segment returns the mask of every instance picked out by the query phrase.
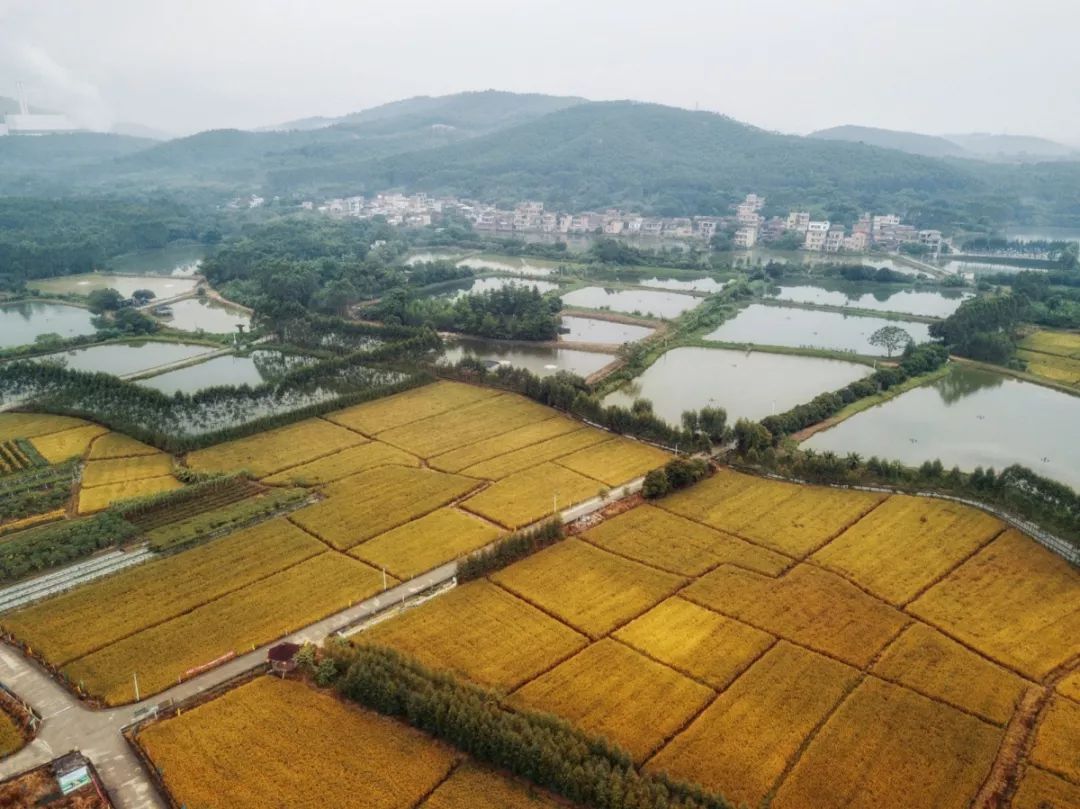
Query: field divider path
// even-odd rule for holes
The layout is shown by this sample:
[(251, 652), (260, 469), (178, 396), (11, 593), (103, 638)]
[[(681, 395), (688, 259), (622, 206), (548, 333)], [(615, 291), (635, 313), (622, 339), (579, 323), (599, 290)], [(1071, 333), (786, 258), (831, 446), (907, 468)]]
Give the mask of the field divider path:
[(919, 588), (910, 598), (898, 605), (899, 609), (906, 611), (907, 607), (931, 589), (946, 579), (956, 570), (974, 557), (1009, 530), (1008, 526), (1002, 526), (1001, 530), (995, 533), (957, 561), (945, 571)]

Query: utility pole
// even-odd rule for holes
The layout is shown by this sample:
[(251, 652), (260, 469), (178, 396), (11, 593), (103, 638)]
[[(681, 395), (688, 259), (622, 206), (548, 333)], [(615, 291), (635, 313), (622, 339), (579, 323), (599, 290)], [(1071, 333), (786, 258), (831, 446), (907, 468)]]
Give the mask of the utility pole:
[(138, 682), (137, 673), (133, 671), (133, 678), (135, 697), (135, 701), (137, 702), (141, 701)]

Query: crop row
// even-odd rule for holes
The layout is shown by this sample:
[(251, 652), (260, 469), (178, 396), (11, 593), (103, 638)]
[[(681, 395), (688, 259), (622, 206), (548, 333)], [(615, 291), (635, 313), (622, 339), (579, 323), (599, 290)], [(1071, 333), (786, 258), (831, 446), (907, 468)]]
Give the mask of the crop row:
[(276, 489), (168, 524), (161, 526), (146, 534), (146, 538), (154, 550), (174, 549), (203, 539), (212, 534), (224, 532), (257, 520), (263, 519), (299, 504), (309, 496), (307, 491), (302, 489)]
[(133, 508), (123, 509), (124, 518), (142, 531), (149, 531), (214, 510), (255, 495), (264, 490), (260, 485), (240, 476), (224, 477), (189, 486), (168, 495), (164, 495), (159, 501)]

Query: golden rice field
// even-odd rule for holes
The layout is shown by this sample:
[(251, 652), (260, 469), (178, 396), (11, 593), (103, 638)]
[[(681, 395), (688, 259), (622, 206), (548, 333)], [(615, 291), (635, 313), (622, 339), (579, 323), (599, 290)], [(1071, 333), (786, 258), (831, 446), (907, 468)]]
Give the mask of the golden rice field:
[(460, 472), (467, 468), (515, 451), (531, 447), (557, 437), (582, 429), (581, 423), (562, 416), (558, 416), (528, 423), (523, 426), (433, 457), (430, 462), (433, 467), (447, 472)]
[(867, 809), (898, 805), (901, 791), (904, 806), (910, 809), (965, 809), (991, 769), (1004, 731), (917, 693), (868, 676), (827, 720), (778, 790), (772, 804), (777, 809), (815, 809), (822, 806), (839, 806)]
[(596, 445), (608, 440), (611, 434), (588, 426), (487, 460), (463, 469), (462, 473), (470, 476), (498, 480), (547, 462), (552, 461), (586, 447)]
[(432, 458), (458, 448), (488, 439), (525, 425), (549, 418), (553, 411), (531, 400), (507, 394), (487, 398), (473, 404), (385, 431), (377, 434), (378, 439), (426, 458)]
[(558, 802), (534, 786), (469, 762), (464, 762), (423, 802), (417, 809), (555, 809), (566, 806), (565, 802)]
[(1054, 696), (1043, 715), (1035, 736), (1035, 742), (1030, 759), (1039, 766), (1075, 784), (1080, 785), (1080, 704), (1061, 696)]
[(141, 730), (136, 738), (161, 773), (166, 787), (178, 806), (259, 809), (272, 806), (294, 809), (344, 809), (361, 806), (371, 809), (412, 809), (447, 777), (461, 756), (452, 749), (399, 722), (353, 707), (297, 681), (261, 677), (225, 693), (220, 697)]
[(648, 762), (647, 768), (701, 785), (736, 802), (756, 807), (773, 789), (811, 731), (826, 718), (858, 680), (859, 671), (820, 655), (782, 641), (754, 663), (684, 730)]
[(94, 439), (108, 432), (107, 428), (94, 424), (84, 423), (84, 426), (78, 426), (58, 432), (49, 433), (32, 438), (31, 442), (44, 459), (51, 464), (56, 464), (75, 457), (82, 457), (87, 451)]
[(290, 484), (317, 485), (330, 483), (360, 472), (382, 466), (393, 465), (418, 467), (421, 460), (406, 452), (382, 443), (372, 441), (347, 448), (312, 461), (288, 468), (264, 479), (267, 484), (278, 485)]
[(33, 438), (89, 425), (89, 423), (81, 419), (65, 416), (35, 413), (0, 412), (0, 441), (7, 441), (19, 438)]
[(698, 576), (723, 563), (771, 575), (777, 575), (791, 563), (790, 559), (770, 550), (648, 504), (644, 504), (599, 524), (583, 533), (581, 538), (601, 548), (657, 568), (683, 576)]
[(123, 571), (0, 617), (0, 624), (57, 667), (150, 626), (157, 625), (265, 577), (324, 552), (326, 546), (282, 518), (233, 533), (220, 540)]
[(495, 526), (471, 514), (452, 508), (442, 508), (370, 539), (353, 548), (350, 554), (403, 580), (408, 579), (475, 551), (495, 541), (503, 532)]
[(430, 666), (454, 671), (475, 682), (500, 689), (511, 690), (588, 645), (587, 638), (497, 586), (482, 580), (456, 588), (446, 595), (391, 620), (377, 624), (355, 638), (360, 641), (392, 646)]
[(1080, 333), (1040, 330), (1024, 338), (1019, 344), (1021, 348), (1055, 355), (1080, 359)]
[[(353, 638), (386, 645), (508, 695), (508, 704), (553, 713), (621, 745), (649, 769), (703, 785), (747, 806), (800, 807), (968, 807), (992, 770), (1008, 725), (1027, 694), (1080, 650), (1080, 571), (982, 512), (943, 501), (793, 486), (726, 471), (707, 482), (653, 504), (639, 506)], [(1077, 786), (1080, 670), (1055, 678), (1057, 694), (1038, 718), (1017, 796), (1027, 806), (1065, 807)], [(532, 625), (553, 633), (562, 626), (570, 642), (557, 650)]]
[(1072, 809), (1080, 804), (1080, 785), (1072, 784), (1065, 780), (1030, 764), (1026, 769), (1012, 802), (1012, 809)]
[(209, 662), (230, 652), (243, 653), (344, 609), (381, 591), (382, 573), (356, 560), (333, 552), (325, 552), (296, 565), (236, 589), (176, 617), (137, 632), (69, 663), (63, 670), (76, 683), (114, 705), (133, 700), (132, 672), (137, 672), (143, 696), (156, 693), (177, 682), (186, 670)]
[(61, 519), (66, 515), (66, 509), (62, 508), (34, 515), (29, 516), (22, 519), (9, 521), (4, 523), (0, 527), (0, 534), (9, 534), (22, 529), (28, 528)]
[(425, 515), (456, 500), (482, 484), (480, 480), (424, 469), (396, 466), (388, 466), (359, 473), (330, 484), (323, 489), (327, 499), (293, 512), (292, 519), (300, 526), (339, 549), (348, 549), (363, 541)]
[(608, 441), (583, 449), (559, 459), (558, 463), (578, 473), (600, 481), (613, 487), (642, 476), (651, 470), (662, 466), (673, 458), (671, 454), (646, 444), (624, 438), (615, 438)]
[(143, 455), (152, 455), (158, 453), (157, 449), (121, 433), (111, 432), (98, 437), (93, 443), (88, 454), (88, 460), (94, 461)]
[(255, 477), (261, 478), (282, 470), (303, 464), (353, 445), (363, 443), (366, 439), (354, 432), (320, 418), (314, 418), (192, 452), (187, 455), (187, 465), (198, 472), (228, 472), (247, 470)]
[(78, 501), (78, 510), (80, 514), (87, 514), (105, 509), (114, 503), (161, 493), (181, 488), (183, 484), (170, 475), (138, 479), (90, 487), (80, 487)]
[(485, 399), (503, 395), (497, 390), (451, 382), (438, 382), (414, 389), (386, 398), (358, 405), (329, 414), (326, 418), (338, 424), (369, 436), (453, 410), (462, 408)]
[(991, 658), (1030, 678), (1040, 679), (1076, 654), (1080, 627), (1080, 571), (1011, 528), (957, 568), (908, 606), (908, 611), (914, 616), (940, 629)]
[(492, 581), (555, 616), (577, 630), (593, 638), (601, 637), (652, 607), (686, 584), (685, 578), (621, 558), (572, 538), (563, 541), (492, 575)]
[(173, 469), (173, 458), (165, 452), (156, 452), (152, 454), (146, 454), (102, 460), (90, 460), (83, 469), (82, 486), (89, 487), (121, 483), (145, 478), (166, 476), (171, 474)]
[(1026, 363), (1026, 372), (1060, 384), (1073, 387), (1080, 386), (1080, 359), (1020, 349), (1015, 354)]
[(678, 597), (674, 597), (664, 601), (615, 632), (614, 637), (645, 655), (719, 691), (729, 684), (776, 642), (776, 638), (767, 633), (723, 616)]
[(514, 529), (529, 525), (550, 516), (570, 506), (597, 496), (603, 487), (601, 483), (553, 463), (544, 463), (513, 474), (496, 482), (465, 501), (463, 507), (509, 529)]
[(714, 691), (614, 640), (603, 639), (525, 685), (513, 694), (511, 701), (529, 709), (562, 716), (589, 733), (610, 739), (628, 752), (639, 764), (714, 699)]
[(896, 495), (887, 500), (813, 556), (813, 561), (853, 578), (876, 595), (894, 604), (903, 605), (1005, 529), (995, 517), (956, 503)]

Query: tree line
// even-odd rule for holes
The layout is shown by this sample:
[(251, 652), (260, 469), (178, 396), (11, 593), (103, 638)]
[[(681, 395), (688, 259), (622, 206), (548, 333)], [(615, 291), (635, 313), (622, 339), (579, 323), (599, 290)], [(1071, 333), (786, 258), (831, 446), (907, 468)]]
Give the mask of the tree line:
[(561, 300), (556, 296), (543, 296), (536, 287), (509, 285), (502, 288), (458, 297), (452, 300), (438, 297), (419, 297), (411, 290), (400, 288), (387, 293), (376, 305), (366, 311), (375, 318), (394, 325), (425, 326), (444, 331), (453, 331), (487, 338), (542, 341), (555, 340), (559, 335)]
[(435, 673), (389, 649), (373, 646), (350, 648), (343, 644), (330, 644), (330, 666), (320, 666), (323, 683), (334, 679), (336, 689), (346, 698), (385, 715), (402, 719), (416, 728), (450, 744), (481, 761), (510, 772), (581, 805), (598, 809), (731, 809), (731, 805), (721, 797), (705, 793), (700, 787), (675, 781), (663, 775), (638, 771), (627, 753), (602, 738), (589, 736), (562, 720), (549, 715), (506, 708), (496, 694), (447, 674)]

